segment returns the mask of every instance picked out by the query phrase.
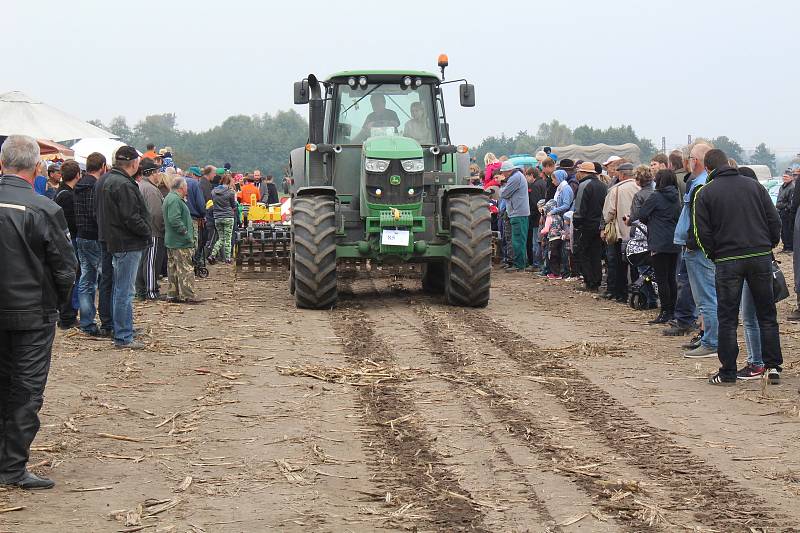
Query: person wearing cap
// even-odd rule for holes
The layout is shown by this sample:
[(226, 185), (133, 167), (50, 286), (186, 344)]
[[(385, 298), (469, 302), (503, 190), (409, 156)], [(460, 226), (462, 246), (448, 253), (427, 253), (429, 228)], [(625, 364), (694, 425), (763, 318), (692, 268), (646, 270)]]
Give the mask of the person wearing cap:
[(607, 192), (607, 186), (599, 180), (593, 162), (585, 162), (578, 167), (577, 177), (580, 183), (574, 204), (573, 219), (573, 246), (575, 258), (584, 280), (585, 290), (592, 292), (598, 292), (602, 279), (602, 267), (601, 260), (603, 243), (600, 234), (603, 218), (603, 207)]
[(114, 334), (114, 344), (116, 348), (144, 349), (144, 344), (134, 339), (133, 308), (133, 299), (135, 292), (135, 281), (143, 251), (150, 245), (152, 234), (147, 207), (134, 177), (139, 170), (139, 155), (135, 148), (128, 146), (122, 146), (116, 152), (114, 165), (104, 181), (98, 193), (102, 198), (102, 215), (98, 221), (103, 227), (103, 234), (107, 251), (112, 255), (113, 278), (112, 315)]
[(775, 205), (781, 218), (781, 240), (783, 244), (782, 253), (793, 253), (794, 218), (791, 212), (791, 206), (795, 183), (791, 168), (787, 168), (782, 177), (783, 181), (778, 193), (777, 200)]
[(502, 163), (499, 170), (503, 177), (503, 181), (500, 191), (500, 197), (506, 201), (506, 209), (511, 225), (511, 239), (514, 258), (513, 268), (519, 272), (524, 271), (527, 267), (527, 246), (528, 224), (530, 212), (527, 183), (520, 169), (508, 159)]
[(25, 489), (48, 489), (56, 485), (53, 481), (33, 474), (26, 469), (30, 454), (30, 447), (40, 427), (39, 413), (43, 404), (45, 387), (50, 366), (58, 307), (70, 301), (77, 265), (63, 211), (57, 204), (34, 193), (32, 185), (42, 165), (39, 146), (35, 139), (21, 135), (9, 135), (0, 148), (0, 243), (4, 273), (0, 278), (0, 414), (0, 485)]
[(136, 281), (136, 298), (143, 300), (161, 300), (160, 289), (158, 281), (164, 259), (163, 247), (164, 231), (164, 223), (162, 210), (163, 198), (157, 184), (162, 182), (160, 167), (151, 159), (143, 157), (139, 169), (143, 178), (137, 183), (146, 204), (149, 217), (149, 221), (152, 232), (150, 244), (143, 253)]
[(194, 256), (195, 264), (201, 260), (200, 254), (204, 251), (198, 246), (199, 234), (204, 227), (206, 214), (206, 200), (204, 195), (200, 186), (200, 180), (204, 179), (202, 171), (198, 166), (191, 166), (187, 171), (186, 181), (187, 187), (186, 203), (189, 209), (194, 227), (193, 237), (194, 239), (196, 252)]
[(630, 237), (630, 228), (626, 223), (629, 216), (634, 197), (641, 188), (634, 178), (634, 166), (630, 163), (625, 163), (618, 166), (618, 176), (619, 180), (616, 184), (609, 187), (603, 208), (603, 217), (605, 225), (613, 225), (614, 231), (611, 235), (607, 235), (604, 230), (603, 236), (607, 244), (607, 291), (602, 297), (619, 302), (628, 302), (629, 264), (625, 261), (623, 253), (626, 244)]

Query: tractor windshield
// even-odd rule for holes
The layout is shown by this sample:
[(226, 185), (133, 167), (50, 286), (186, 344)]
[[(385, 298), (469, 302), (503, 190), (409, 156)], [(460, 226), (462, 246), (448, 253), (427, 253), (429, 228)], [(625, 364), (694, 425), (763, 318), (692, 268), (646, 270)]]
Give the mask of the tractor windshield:
[(347, 85), (339, 85), (337, 103), (338, 115), (334, 142), (338, 144), (362, 144), (366, 139), (376, 136), (394, 135), (410, 137), (416, 140), (422, 145), (435, 145), (433, 101), (430, 84), (424, 84), (414, 89), (404, 89), (398, 84), (388, 84), (384, 83), (352, 88)]

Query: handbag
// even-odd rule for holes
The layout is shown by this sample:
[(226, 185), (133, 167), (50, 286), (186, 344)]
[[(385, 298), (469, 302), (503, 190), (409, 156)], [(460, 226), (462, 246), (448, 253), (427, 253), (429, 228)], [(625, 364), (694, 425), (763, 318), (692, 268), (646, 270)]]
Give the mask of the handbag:
[(775, 260), (773, 255), (772, 264), (772, 273), (773, 299), (775, 303), (779, 302), (789, 297), (790, 293), (784, 275), (779, 266), (779, 262)]
[(619, 186), (616, 191), (615, 202), (615, 209), (614, 211), (615, 215), (613, 219), (605, 224), (604, 228), (605, 240), (607, 244), (614, 244), (617, 242), (618, 238), (616, 220), (618, 212)]

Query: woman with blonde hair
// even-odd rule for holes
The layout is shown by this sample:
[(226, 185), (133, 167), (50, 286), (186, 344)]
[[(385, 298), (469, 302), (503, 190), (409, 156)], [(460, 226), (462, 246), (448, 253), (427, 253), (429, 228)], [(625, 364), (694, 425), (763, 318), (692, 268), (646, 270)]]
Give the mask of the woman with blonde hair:
[(493, 152), (488, 152), (484, 158), (485, 168), (484, 183), (484, 188), (486, 188), (486, 183), (490, 181), (497, 172), (502, 164), (500, 160), (496, 156)]

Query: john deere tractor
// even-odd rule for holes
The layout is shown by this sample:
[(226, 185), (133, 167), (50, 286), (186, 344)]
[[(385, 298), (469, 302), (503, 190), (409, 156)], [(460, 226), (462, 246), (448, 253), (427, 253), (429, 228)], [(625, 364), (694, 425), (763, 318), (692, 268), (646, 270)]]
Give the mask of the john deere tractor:
[(298, 307), (314, 309), (330, 308), (337, 302), (337, 274), (346, 271), (418, 269), (421, 273), (424, 290), (444, 293), (449, 304), (483, 308), (489, 301), (492, 237), (487, 197), (481, 188), (468, 185), (469, 157), (466, 146), (453, 144), (444, 106), (445, 85), (459, 81), (460, 105), (473, 108), (475, 102), (474, 87), (465, 80), (444, 81), (447, 56), (439, 56), (441, 75), (420, 71), (343, 71), (323, 81), (312, 75), (294, 84), (294, 103), (309, 105), (309, 144), (291, 151), (289, 176), (292, 187), (290, 286)]

